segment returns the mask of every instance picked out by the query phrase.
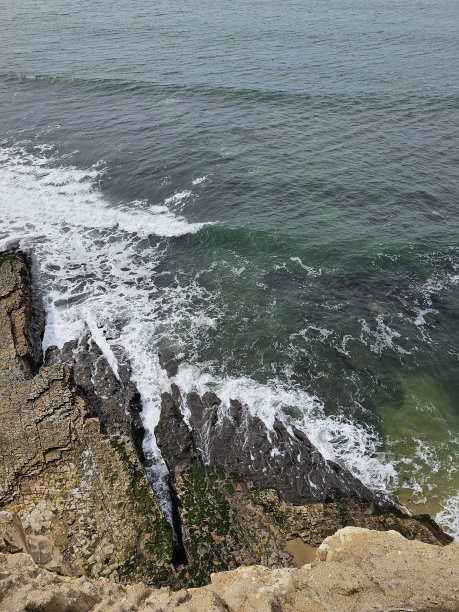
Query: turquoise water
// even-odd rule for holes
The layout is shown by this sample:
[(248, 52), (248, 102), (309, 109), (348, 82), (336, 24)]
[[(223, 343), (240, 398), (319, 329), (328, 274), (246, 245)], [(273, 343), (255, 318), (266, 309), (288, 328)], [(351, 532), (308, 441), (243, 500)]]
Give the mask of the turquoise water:
[[(0, 43), (0, 242), (18, 240), (36, 254), (36, 268), (49, 314), (44, 348), (79, 334), (84, 324), (127, 349), (144, 402), (146, 424), (152, 430), (159, 414), (159, 393), (169, 385), (158, 365), (158, 350), (171, 348), (183, 361), (176, 381), (185, 389), (215, 388), (223, 398), (240, 397), (269, 423), (276, 414), (301, 426), (328, 457), (340, 460), (370, 485), (394, 492), (415, 511), (430, 510), (450, 530), (459, 533), (459, 477), (456, 458), (459, 448), (459, 313), (458, 114), (457, 4), (444, 0), (433, 2), (200, 2), (27, 2), (4, 2)], [(152, 462), (159, 461), (152, 438)]]

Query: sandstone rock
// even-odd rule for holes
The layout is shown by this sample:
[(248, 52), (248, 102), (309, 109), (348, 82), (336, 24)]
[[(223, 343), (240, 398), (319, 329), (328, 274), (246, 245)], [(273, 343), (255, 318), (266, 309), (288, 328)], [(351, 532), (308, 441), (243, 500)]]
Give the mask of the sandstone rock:
[(19, 252), (15, 253), (0, 254), (0, 298), (1, 302), (0, 317), (0, 385), (6, 393), (17, 381), (33, 377), (41, 363), (41, 336), (43, 329), (43, 314), (41, 310), (33, 308), (32, 284), (28, 262), (25, 255)]
[(117, 585), (105, 580), (86, 580), (60, 576), (40, 569), (27, 554), (0, 554), (0, 609), (15, 612), (30, 610), (37, 612), (125, 612), (219, 612), (343, 612), (347, 610), (358, 612), (409, 610), (413, 612), (456, 612), (459, 608), (459, 544), (455, 542), (445, 547), (433, 546), (417, 541), (408, 541), (399, 534), (391, 531), (383, 533), (364, 529), (345, 528), (325, 540), (316, 561), (299, 569), (270, 569), (258, 566), (244, 567), (213, 575), (211, 584), (198, 589), (186, 589), (174, 592), (167, 588), (153, 589), (142, 584), (130, 585)]
[(7, 552), (12, 553), (21, 552), (30, 553), (30, 550), (26, 535), (21, 522), (19, 518), (16, 514), (2, 511), (0, 514), (0, 551), (4, 553)]
[(75, 573), (91, 576), (106, 576), (113, 580), (141, 579), (151, 583), (167, 583), (173, 581), (171, 530), (150, 487), (131, 436), (127, 434), (131, 422), (125, 428), (115, 420), (106, 433), (102, 432), (100, 418), (94, 418), (94, 409), (75, 384), (70, 366), (63, 364), (44, 366), (36, 373), (37, 359), (30, 327), (33, 316), (30, 276), (25, 258), (16, 253), (0, 257), (0, 454), (2, 465), (0, 476), (0, 509), (18, 513), (28, 534), (49, 538), (51, 542), (37, 544), (35, 549), (52, 564), (59, 559)]
[[(149, 584), (199, 585), (208, 581), (213, 572), (246, 564), (260, 564), (274, 569), (293, 565), (289, 545), (292, 541), (312, 547), (339, 528), (349, 524), (380, 529), (396, 529), (407, 536), (435, 543), (450, 541), (428, 517), (408, 518), (387, 502), (383, 504), (345, 470), (325, 460), (300, 431), (293, 430), (293, 437), (279, 421), (269, 437), (263, 423), (234, 401), (226, 411), (214, 393), (186, 396), (192, 430), (184, 422), (181, 392), (173, 384), (172, 393), (163, 395), (162, 414), (156, 432), (165, 458), (173, 473), (175, 516), (179, 515), (176, 547), (183, 543), (189, 565), (174, 568), (172, 562), (184, 561), (173, 549), (172, 533), (147, 480), (142, 464), (140, 406), (137, 390), (131, 382), (129, 364), (115, 346), (119, 367), (117, 373), (88, 333), (81, 339), (49, 352), (46, 366), (40, 367), (38, 344), (41, 318), (34, 315), (28, 261), (17, 253), (0, 257), (0, 453), (3, 468), (0, 477), (0, 510), (19, 513), (28, 539), (24, 540), (14, 519), (7, 517), (3, 550), (28, 550), (41, 568), (119, 581), (141, 580)], [(159, 601), (154, 593), (150, 609), (224, 609), (239, 603), (216, 590), (203, 590), (193, 599), (193, 591), (162, 592)], [(28, 591), (38, 598), (28, 609), (87, 609), (105, 600), (81, 597), (72, 608), (61, 592), (38, 591), (29, 584)], [(144, 585), (128, 592), (140, 602), (151, 596)], [(83, 579), (84, 593), (103, 588)], [(316, 501), (308, 506), (295, 506), (287, 500)], [(277, 606), (276, 599), (261, 599), (259, 604)], [(0, 599), (9, 589), (0, 581)], [(39, 577), (30, 565), (29, 576)], [(117, 598), (127, 591), (113, 590)], [(241, 610), (247, 604), (242, 593)], [(259, 575), (270, 576), (257, 569)]]

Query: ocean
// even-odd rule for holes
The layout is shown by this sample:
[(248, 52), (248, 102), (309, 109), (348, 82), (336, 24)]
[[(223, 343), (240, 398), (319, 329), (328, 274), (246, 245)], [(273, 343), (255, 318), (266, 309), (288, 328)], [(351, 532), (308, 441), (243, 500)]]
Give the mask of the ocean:
[(214, 390), (225, 403), (237, 398), (269, 425), (275, 416), (302, 429), (325, 456), (346, 466), (368, 486), (389, 492), (414, 513), (429, 511), (447, 531), (459, 537), (459, 163), (458, 4), (450, 0), (416, 1), (368, 0), (213, 2), (127, 0), (123, 2), (96, 0), (75, 2), (3, 0), (0, 47), (0, 249), (17, 242), (34, 255), (34, 272), (48, 313), (43, 349), (77, 337), (86, 326), (116, 369), (113, 344), (124, 346), (143, 400), (148, 465), (152, 475), (165, 473), (152, 431), (159, 417), (160, 394), (171, 385), (158, 360), (160, 351), (172, 351), (181, 363), (175, 382), (184, 390)]

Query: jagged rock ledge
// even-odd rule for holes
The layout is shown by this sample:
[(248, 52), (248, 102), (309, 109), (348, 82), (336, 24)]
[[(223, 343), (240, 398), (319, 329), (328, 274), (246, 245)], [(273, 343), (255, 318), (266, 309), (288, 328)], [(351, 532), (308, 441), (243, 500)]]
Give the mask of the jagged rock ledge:
[(171, 530), (153, 493), (138, 455), (129, 417), (119, 418), (119, 411), (110, 411), (110, 423), (97, 415), (97, 406), (90, 402), (83, 389), (76, 385), (72, 368), (63, 362), (45, 366), (40, 364), (41, 333), (37, 326), (32, 301), (32, 285), (27, 258), (20, 252), (3, 254), (0, 258), (0, 453), (2, 464), (0, 476), (0, 509), (18, 513), (28, 535), (38, 538), (40, 554), (49, 560), (45, 565), (65, 573), (97, 577), (105, 576), (113, 580), (141, 580), (157, 584), (172, 584), (175, 576)]
[(261, 420), (253, 416), (238, 402), (232, 401), (229, 409), (222, 407), (220, 399), (212, 392), (200, 397), (195, 392), (183, 397), (179, 388), (172, 383), (171, 392), (163, 394), (160, 420), (155, 430), (156, 439), (171, 473), (171, 484), (178, 507), (183, 543), (189, 562), (187, 573), (195, 585), (206, 584), (212, 572), (234, 568), (242, 564), (262, 564), (272, 568), (301, 565), (322, 540), (339, 529), (350, 525), (384, 531), (395, 530), (409, 539), (418, 539), (431, 544), (448, 544), (451, 540), (428, 515), (410, 516), (398, 508), (385, 495), (372, 492), (342, 467), (326, 461), (304, 434), (293, 427), (292, 435), (279, 420), (270, 432)]
[(456, 612), (459, 608), (459, 542), (443, 547), (407, 540), (393, 530), (385, 533), (350, 527), (346, 527), (327, 538), (318, 549), (315, 561), (298, 569), (284, 569), (270, 570), (263, 566), (241, 567), (232, 571), (213, 574), (211, 584), (200, 588), (172, 591), (168, 588), (154, 589), (141, 583), (133, 585), (117, 585), (105, 580), (91, 580), (63, 577), (41, 569), (28, 554), (0, 554), (0, 608), (12, 612), (31, 610), (38, 612), (125, 612), (260, 612), (342, 612), (350, 609), (356, 612), (388, 612), (398, 610), (414, 612)]

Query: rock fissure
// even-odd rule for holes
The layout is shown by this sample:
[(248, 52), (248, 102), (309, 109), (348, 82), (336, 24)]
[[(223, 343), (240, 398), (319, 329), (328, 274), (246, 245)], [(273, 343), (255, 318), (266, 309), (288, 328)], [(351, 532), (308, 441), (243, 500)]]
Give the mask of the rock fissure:
[[(89, 331), (60, 349), (51, 346), (42, 365), (32, 339), (39, 339), (38, 316), (34, 316), (32, 287), (28, 260), (17, 252), (0, 256), (0, 290), (13, 284), (15, 289), (0, 300), (0, 454), (4, 468), (0, 478), (0, 511), (17, 512), (44, 568), (91, 578), (105, 577), (114, 581), (169, 585), (175, 589), (208, 584), (212, 574), (246, 565), (262, 565), (274, 571), (300, 564), (298, 559), (347, 524), (384, 531), (395, 529), (410, 538), (417, 538), (432, 544), (446, 544), (450, 539), (427, 517), (407, 517), (379, 494), (373, 494), (347, 471), (324, 458), (303, 433), (276, 420), (271, 431), (240, 402), (232, 400), (227, 408), (214, 393), (183, 395), (173, 382), (170, 392), (162, 395), (161, 417), (155, 433), (170, 474), (172, 526), (166, 520), (145, 471), (142, 444), (145, 433), (140, 415), (142, 408), (140, 396), (132, 380), (130, 366), (120, 347), (111, 346), (119, 364), (116, 375)], [(217, 609), (232, 609), (223, 596), (212, 594)], [(14, 322), (6, 315), (13, 301), (18, 314)], [(296, 539), (297, 554), (287, 545)], [(190, 598), (182, 593), (180, 606)], [(171, 375), (177, 370), (168, 364)]]

